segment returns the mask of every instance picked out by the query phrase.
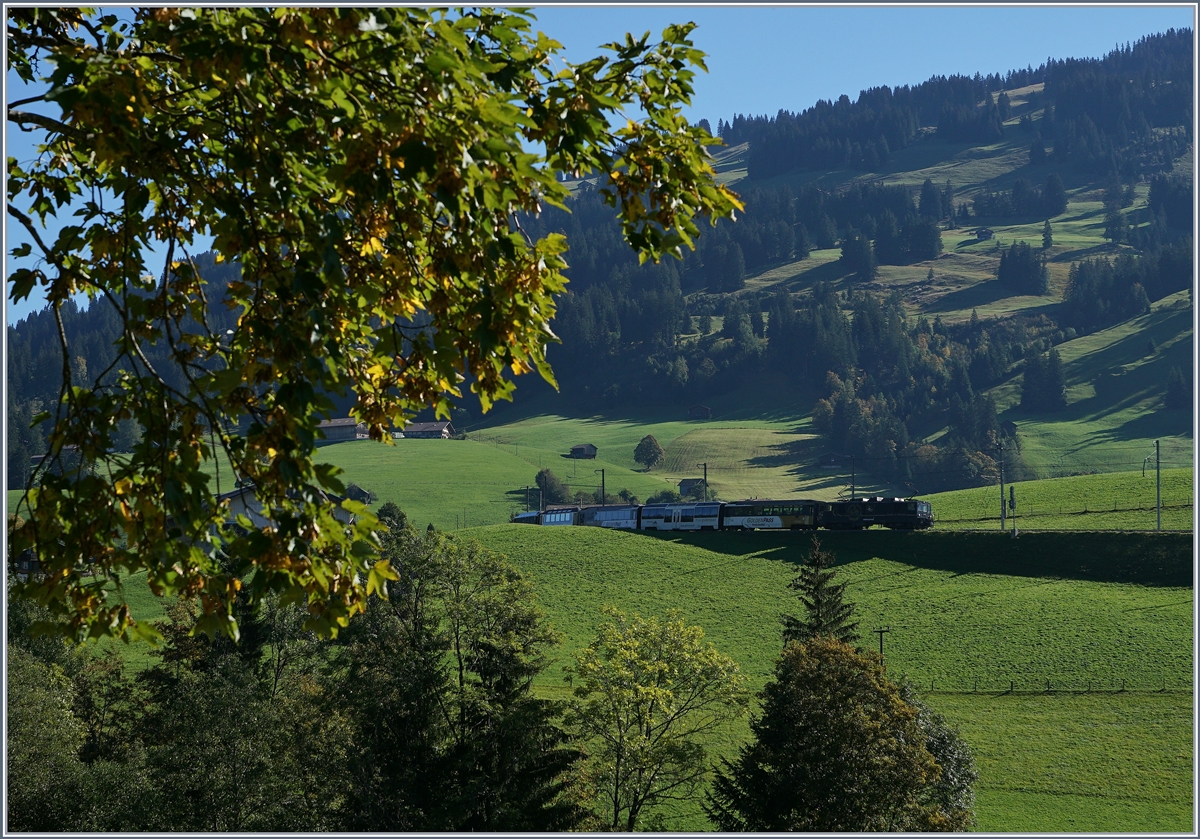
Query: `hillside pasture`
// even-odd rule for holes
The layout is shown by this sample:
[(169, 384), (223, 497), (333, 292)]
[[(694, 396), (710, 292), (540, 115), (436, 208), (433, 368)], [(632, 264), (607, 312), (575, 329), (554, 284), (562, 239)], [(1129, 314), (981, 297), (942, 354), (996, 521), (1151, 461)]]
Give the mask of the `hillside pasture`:
[[(864, 645), (875, 647), (874, 629), (889, 626), (884, 650), (889, 671), (907, 678), (962, 731), (980, 765), (978, 828), (985, 831), (1088, 829), (1106, 831), (1185, 830), (1191, 821), (1191, 652), (1193, 643), (1190, 541), (1181, 535), (1033, 534), (1015, 542), (999, 534), (822, 533), (822, 544), (837, 555), (838, 580), (847, 582), (846, 598), (856, 603)], [(543, 696), (566, 697), (561, 669), (594, 634), (603, 604), (651, 615), (679, 607), (687, 619), (704, 627), (707, 639), (739, 662), (756, 689), (765, 684), (780, 646), (780, 615), (800, 608), (786, 587), (808, 549), (809, 537), (799, 534), (695, 534), (675, 536), (510, 525), (472, 530), (469, 535), (503, 553), (532, 576), (542, 607), (566, 639), (536, 687)], [(663, 811), (665, 830), (708, 830), (698, 804)], [(744, 724), (712, 741), (715, 752), (729, 756), (749, 732)]]
[[(1151, 466), (1144, 475), (1141, 471), (1085, 475), (1013, 483), (1017, 509), (1018, 530), (1154, 530), (1156, 526), (1156, 494), (1154, 470)], [(995, 485), (933, 494), (922, 497), (933, 505), (937, 529), (998, 529), (999, 511), (999, 488)], [(1167, 530), (1191, 530), (1193, 526), (1194, 500), (1194, 474), (1190, 468), (1163, 469), (1162, 480), (1163, 528)]]

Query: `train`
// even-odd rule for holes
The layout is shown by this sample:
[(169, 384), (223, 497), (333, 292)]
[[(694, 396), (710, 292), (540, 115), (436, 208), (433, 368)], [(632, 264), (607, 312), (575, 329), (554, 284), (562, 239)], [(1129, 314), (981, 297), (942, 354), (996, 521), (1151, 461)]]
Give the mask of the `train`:
[(829, 502), (804, 499), (775, 500), (756, 499), (728, 502), (684, 502), (660, 504), (622, 505), (558, 506), (544, 510), (514, 514), (511, 522), (544, 526), (593, 526), (617, 529), (649, 531), (748, 531), (815, 530), (819, 528), (833, 530), (862, 530), (876, 525), (895, 530), (921, 530), (931, 527), (934, 519), (930, 502), (909, 498), (866, 497)]

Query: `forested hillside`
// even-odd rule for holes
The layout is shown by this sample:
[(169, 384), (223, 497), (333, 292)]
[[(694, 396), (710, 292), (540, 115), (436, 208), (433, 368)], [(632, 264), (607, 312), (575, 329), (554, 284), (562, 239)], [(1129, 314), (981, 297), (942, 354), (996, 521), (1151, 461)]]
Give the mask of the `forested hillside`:
[[(881, 477), (918, 481), (923, 491), (973, 485), (994, 471), (997, 446), (1020, 447), (986, 390), (1023, 372), (1021, 405), (1050, 414), (1066, 405), (1055, 345), (1145, 313), (1152, 302), (1188, 287), (1192, 273), (1192, 32), (1171, 30), (1117, 50), (1102, 59), (1058, 59), (1006, 74), (936, 77), (916, 86), (878, 87), (794, 113), (717, 120), (717, 132), (729, 148), (716, 159), (746, 204), (736, 223), (721, 222), (680, 258), (641, 266), (622, 238), (600, 182), (578, 181), (568, 214), (554, 209), (526, 222), (531, 236), (561, 231), (569, 237), (569, 291), (560, 297), (553, 328), (562, 341), (548, 352), (561, 389), (557, 411), (596, 412), (645, 405), (686, 406), (726, 395), (751, 380), (768, 380), (774, 388), (813, 395), (813, 423), (830, 449), (862, 458)], [(9, 486), (24, 485), (31, 457), (44, 451), (42, 434), (29, 420), (57, 403), (64, 364), (57, 327), (46, 312), (9, 328)], [(906, 289), (935, 286), (945, 258), (959, 255), (999, 290), (991, 317), (943, 318)], [(101, 302), (82, 312), (70, 304), (63, 312), (70, 374), (78, 383), (117, 374), (109, 368), (118, 320)], [(1077, 209), (1083, 197), (1103, 201), (1103, 240), (1093, 247), (1055, 247), (1055, 235), (1094, 211)], [(973, 159), (997, 161), (992, 168), (972, 170), (959, 182), (921, 177), (922, 161), (947, 160), (969, 149)], [(1036, 225), (1042, 234), (1027, 241), (987, 242), (981, 229), (1002, 224)], [(1175, 369), (1159, 386), (1167, 405), (1184, 404), (1192, 370)], [(207, 254), (196, 261), (215, 295), (237, 272)], [(181, 373), (161, 350), (147, 345), (146, 356), (170, 380)], [(550, 390), (531, 376), (521, 380), (521, 399)], [(459, 424), (480, 420), (478, 404), (463, 403)], [(128, 445), (139, 431), (126, 421), (117, 440)], [(792, 281), (811, 263), (814, 282)], [(1035, 299), (1005, 311), (1003, 299)], [(916, 287), (890, 281), (900, 275), (915, 278)]]

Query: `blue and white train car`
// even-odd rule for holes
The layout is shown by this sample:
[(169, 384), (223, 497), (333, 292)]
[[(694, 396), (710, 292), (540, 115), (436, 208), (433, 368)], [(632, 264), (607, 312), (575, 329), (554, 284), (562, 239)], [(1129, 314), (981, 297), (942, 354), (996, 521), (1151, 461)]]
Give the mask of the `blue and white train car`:
[(544, 526), (567, 526), (579, 524), (580, 507), (561, 507), (559, 508), (551, 508), (542, 512), (540, 518), (540, 524)]

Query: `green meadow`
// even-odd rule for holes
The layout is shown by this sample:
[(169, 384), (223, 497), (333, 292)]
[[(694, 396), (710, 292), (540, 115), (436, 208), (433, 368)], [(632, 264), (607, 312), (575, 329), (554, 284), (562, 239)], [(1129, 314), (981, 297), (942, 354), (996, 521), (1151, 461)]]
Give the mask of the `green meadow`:
[[(846, 598), (855, 603), (862, 645), (877, 649), (876, 629), (885, 629), (884, 658), (893, 677), (910, 679), (929, 703), (955, 725), (972, 749), (979, 769), (977, 827), (981, 831), (1153, 832), (1190, 830), (1192, 815), (1192, 651), (1194, 642), (1191, 540), (1188, 534), (1030, 533), (1014, 540), (997, 532), (819, 533), (822, 544), (836, 554), (838, 579), (847, 583)], [(538, 601), (563, 639), (534, 688), (540, 696), (562, 699), (570, 695), (562, 670), (594, 635), (604, 604), (653, 616), (678, 608), (717, 648), (736, 658), (757, 691), (767, 682), (780, 647), (780, 615), (800, 608), (787, 586), (810, 547), (808, 534), (726, 533), (673, 536), (506, 524), (471, 528), (461, 534), (505, 555), (533, 579)], [(710, 829), (697, 802), (664, 808), (657, 814), (663, 829), (685, 832)], [(125, 594), (138, 620), (161, 616), (163, 605), (146, 591), (141, 574), (127, 582)], [(750, 734), (745, 719), (713, 735), (708, 744), (716, 755), (732, 756)], [(153, 661), (144, 644), (118, 647), (135, 670)]]
[[(1015, 541), (999, 534), (875, 532), (821, 534), (822, 543), (839, 557), (838, 573), (857, 609), (864, 646), (876, 647), (875, 629), (885, 628), (885, 658), (890, 672), (912, 680), (930, 703), (957, 725), (975, 752), (980, 770), (978, 828), (985, 831), (1092, 831), (1186, 830), (1191, 821), (1191, 653), (1193, 645), (1190, 538), (1181, 534), (1030, 534)], [(808, 548), (808, 536), (796, 534), (696, 534), (674, 538), (586, 529), (510, 525), (475, 529), (466, 534), (505, 554), (533, 578), (540, 602), (565, 640), (537, 687), (544, 696), (566, 697), (561, 669), (594, 634), (602, 604), (653, 615), (678, 607), (717, 647), (738, 660), (757, 690), (768, 679), (780, 642), (780, 614), (799, 608), (786, 586)], [(663, 813), (667, 830), (702, 830), (708, 827), (699, 807), (682, 807)], [(710, 744), (728, 756), (749, 732), (743, 723)]]
[[(1016, 521), (1019, 530), (1156, 530), (1156, 482), (1154, 470), (1151, 464), (1146, 471), (1086, 475), (1011, 483), (1017, 504)], [(938, 530), (969, 528), (999, 529), (999, 487), (991, 486), (939, 493), (924, 497), (933, 505)], [(1163, 469), (1161, 482), (1162, 528), (1168, 530), (1191, 530), (1193, 525), (1194, 474), (1191, 469)]]

